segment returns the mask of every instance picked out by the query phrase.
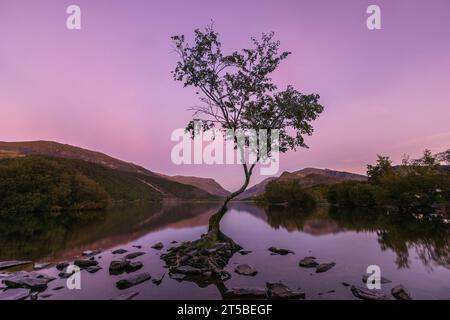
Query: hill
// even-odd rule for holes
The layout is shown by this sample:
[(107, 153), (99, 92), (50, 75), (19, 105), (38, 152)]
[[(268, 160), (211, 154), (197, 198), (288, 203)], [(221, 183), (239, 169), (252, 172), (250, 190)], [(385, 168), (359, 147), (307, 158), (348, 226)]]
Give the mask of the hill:
[[(169, 196), (185, 199), (213, 199), (213, 196), (197, 188), (167, 180), (157, 176), (151, 176), (141, 173), (116, 170), (97, 164), (76, 159), (68, 159), (36, 155), (1, 159), (0, 162), (0, 214), (13, 214), (27, 212), (33, 212), (102, 209), (113, 202), (124, 201), (148, 201), (157, 202)], [(171, 190), (168, 195), (164, 190)]]
[(264, 193), (268, 184), (273, 181), (298, 181), (299, 185), (305, 188), (312, 187), (318, 185), (328, 185), (345, 181), (367, 181), (367, 176), (346, 172), (327, 169), (308, 168), (307, 168), (293, 172), (284, 172), (278, 177), (270, 177), (250, 188), (240, 195), (238, 199), (242, 200), (246, 199), (253, 198)]
[(220, 197), (225, 197), (231, 193), (223, 187), (213, 179), (209, 178), (205, 178), (189, 176), (182, 176), (178, 175), (176, 176), (163, 176), (169, 179), (180, 183), (193, 186), (205, 191), (213, 195)]

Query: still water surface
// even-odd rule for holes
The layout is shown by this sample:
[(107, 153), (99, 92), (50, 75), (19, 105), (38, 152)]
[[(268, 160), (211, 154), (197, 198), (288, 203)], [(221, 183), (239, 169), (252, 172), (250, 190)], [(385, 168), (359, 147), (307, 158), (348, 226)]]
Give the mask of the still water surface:
[[(233, 277), (224, 283), (228, 287), (264, 288), (266, 282), (281, 281), (292, 289), (304, 291), (307, 299), (356, 299), (343, 282), (363, 286), (362, 277), (369, 265), (379, 265), (382, 275), (393, 282), (382, 286), (381, 291), (389, 295), (390, 289), (397, 284), (403, 284), (415, 299), (450, 299), (450, 225), (437, 221), (426, 221), (384, 212), (343, 210), (336, 211), (325, 208), (319, 208), (307, 213), (296, 210), (276, 209), (267, 210), (248, 203), (233, 203), (222, 221), (222, 231), (251, 253), (247, 255), (234, 254), (226, 268)], [(167, 270), (159, 255), (173, 245), (172, 241), (179, 242), (196, 239), (207, 230), (208, 219), (217, 209), (217, 204), (174, 203), (162, 205), (127, 207), (113, 210), (81, 225), (75, 226), (69, 221), (42, 220), (6, 221), (0, 222), (0, 260), (28, 259), (38, 262), (73, 260), (85, 250), (102, 248), (102, 253), (95, 257), (103, 269), (93, 275), (82, 270), (81, 290), (52, 290), (66, 283), (62, 278), (51, 282), (45, 294), (53, 294), (45, 299), (110, 299), (130, 290), (140, 292), (134, 299), (221, 299), (220, 290), (214, 284), (203, 288), (192, 282), (179, 282), (166, 275), (159, 286), (149, 281), (123, 291), (116, 289), (115, 282), (130, 275), (110, 275), (108, 271), (110, 260), (119, 258), (110, 252), (121, 247), (131, 252), (142, 251), (146, 253), (133, 261), (140, 261), (145, 265), (139, 272), (147, 271), (154, 277), (161, 277)], [(324, 273), (316, 274), (313, 269), (299, 268), (298, 261), (306, 256), (315, 256), (319, 262), (336, 262), (336, 267)], [(236, 264), (247, 263), (259, 271), (255, 277), (242, 276), (233, 272)], [(287, 256), (271, 255), (267, 249), (272, 246), (293, 250), (296, 254)], [(41, 272), (56, 276), (58, 271), (53, 266)], [(150, 248), (156, 242), (163, 242), (164, 248), (160, 251)], [(142, 246), (141, 250), (132, 246)]]

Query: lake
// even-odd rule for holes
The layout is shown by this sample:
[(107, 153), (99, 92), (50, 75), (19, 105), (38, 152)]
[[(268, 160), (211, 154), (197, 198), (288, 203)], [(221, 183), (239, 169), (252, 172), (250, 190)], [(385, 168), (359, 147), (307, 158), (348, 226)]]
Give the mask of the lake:
[[(391, 298), (390, 291), (392, 287), (401, 284), (409, 291), (414, 299), (450, 299), (450, 225), (438, 219), (423, 219), (382, 211), (331, 209), (322, 206), (306, 213), (300, 210), (279, 208), (265, 209), (250, 203), (236, 202), (231, 205), (221, 224), (223, 232), (246, 250), (253, 251), (246, 255), (235, 253), (225, 268), (233, 277), (223, 284), (228, 288), (264, 288), (266, 282), (282, 282), (292, 289), (305, 292), (307, 299), (356, 299), (344, 283), (365, 287), (362, 278), (370, 264), (380, 266), (382, 276), (393, 282), (382, 285), (381, 291)], [(44, 220), (28, 218), (18, 222), (12, 218), (2, 222), (0, 226), (0, 261), (25, 259), (37, 262), (53, 262), (48, 268), (38, 272), (58, 277), (55, 262), (72, 261), (84, 251), (101, 248), (102, 252), (95, 257), (102, 269), (96, 273), (81, 272), (81, 290), (53, 289), (65, 285), (66, 279), (57, 279), (49, 283), (47, 290), (42, 293), (48, 299), (112, 299), (125, 292), (135, 291), (140, 293), (133, 299), (222, 299), (221, 290), (214, 284), (205, 286), (187, 281), (180, 282), (168, 276), (168, 272), (159, 256), (168, 248), (184, 241), (197, 239), (206, 232), (209, 217), (217, 210), (218, 203), (187, 203), (173, 202), (160, 205), (133, 205), (95, 214), (96, 218), (76, 224), (61, 217), (48, 217)], [(116, 282), (133, 274), (110, 275), (108, 270), (110, 261), (122, 256), (110, 253), (119, 248), (132, 252), (142, 251), (146, 253), (133, 260), (142, 262), (144, 267), (136, 273), (146, 271), (154, 278), (165, 276), (159, 286), (148, 280), (127, 290), (116, 289)], [(323, 273), (315, 273), (314, 269), (300, 268), (299, 261), (306, 256), (315, 256), (318, 262), (336, 262), (335, 268)], [(254, 277), (239, 275), (234, 272), (236, 265), (245, 263), (253, 266), (259, 273)], [(273, 246), (292, 250), (295, 254), (273, 255), (267, 249)], [(161, 251), (150, 247), (158, 241), (165, 245)], [(5, 271), (31, 270), (29, 266)]]

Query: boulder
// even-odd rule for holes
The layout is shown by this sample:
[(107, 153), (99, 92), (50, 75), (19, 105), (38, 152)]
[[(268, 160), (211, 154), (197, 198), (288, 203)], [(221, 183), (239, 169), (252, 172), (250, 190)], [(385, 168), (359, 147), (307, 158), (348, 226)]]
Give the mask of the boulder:
[(411, 295), (407, 291), (402, 285), (398, 285), (391, 289), (391, 293), (394, 298), (398, 300), (412, 300)]
[(76, 260), (74, 261), (74, 265), (78, 266), (81, 269), (85, 269), (92, 266), (98, 265), (98, 262), (94, 260), (92, 260), (86, 259), (88, 260), (83, 259), (81, 260)]
[(174, 268), (171, 270), (171, 272), (184, 274), (187, 275), (198, 275), (202, 274), (202, 270), (188, 265), (183, 266)]
[(87, 272), (91, 273), (95, 273), (102, 269), (100, 266), (96, 265), (92, 266), (91, 266), (86, 269)]
[(159, 243), (154, 244), (151, 248), (158, 250), (161, 250), (164, 246), (162, 242), (157, 242)]
[(299, 266), (305, 268), (314, 268), (318, 266), (319, 264), (315, 259), (317, 258), (309, 256), (308, 257), (304, 257), (299, 263)]
[(135, 253), (131, 253), (125, 256), (125, 259), (133, 259), (145, 254), (144, 252), (133, 252)]
[(56, 267), (57, 270), (61, 271), (68, 267), (69, 265), (69, 263), (67, 262), (61, 262), (57, 264)]
[(355, 297), (366, 300), (382, 300), (386, 299), (386, 296), (382, 293), (362, 288), (358, 287), (352, 286), (351, 291)]
[(101, 253), (101, 250), (87, 250), (83, 252), (82, 251), (82, 256), (86, 256), (90, 257), (98, 254)]
[(294, 254), (294, 252), (290, 250), (281, 248), (273, 247), (268, 248), (268, 250), (274, 254), (281, 255)]
[(250, 276), (255, 276), (258, 272), (256, 269), (251, 266), (247, 264), (241, 264), (236, 267), (234, 271), (239, 274), (241, 275)]
[(267, 291), (267, 295), (269, 299), (304, 299), (305, 297), (305, 293), (301, 292), (297, 292), (293, 291), (288, 287), (279, 281), (278, 283), (266, 283)]
[(46, 289), (49, 281), (43, 277), (39, 277), (35, 274), (31, 274), (27, 272), (17, 272), (8, 277), (3, 279), (3, 283), (9, 288), (22, 288), (29, 289), (32, 291), (42, 291)]
[(32, 292), (28, 289), (21, 288), (18, 288), (14, 289), (9, 289), (2, 292), (0, 292), (0, 300), (23, 300), (29, 297), (31, 293)]
[(114, 254), (123, 254), (129, 251), (126, 250), (121, 248), (117, 249), (111, 252)]
[(151, 278), (150, 274), (144, 272), (118, 281), (116, 284), (117, 288), (121, 290), (126, 289), (144, 282), (149, 280)]
[(316, 273), (322, 273), (327, 271), (334, 267), (336, 264), (335, 262), (331, 262), (329, 263), (325, 263), (319, 264), (316, 268)]

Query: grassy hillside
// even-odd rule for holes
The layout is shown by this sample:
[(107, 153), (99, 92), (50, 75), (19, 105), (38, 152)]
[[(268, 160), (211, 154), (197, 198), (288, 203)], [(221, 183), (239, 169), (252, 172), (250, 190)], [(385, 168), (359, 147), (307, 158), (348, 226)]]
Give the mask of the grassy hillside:
[(86, 210), (103, 209), (109, 204), (119, 201), (159, 201), (166, 196), (189, 199), (212, 199), (213, 196), (194, 187), (181, 184), (158, 177), (144, 174), (111, 169), (97, 164), (75, 159), (68, 159), (43, 156), (28, 156), (0, 160), (0, 214), (16, 214), (24, 212), (32, 212), (76, 210)]

